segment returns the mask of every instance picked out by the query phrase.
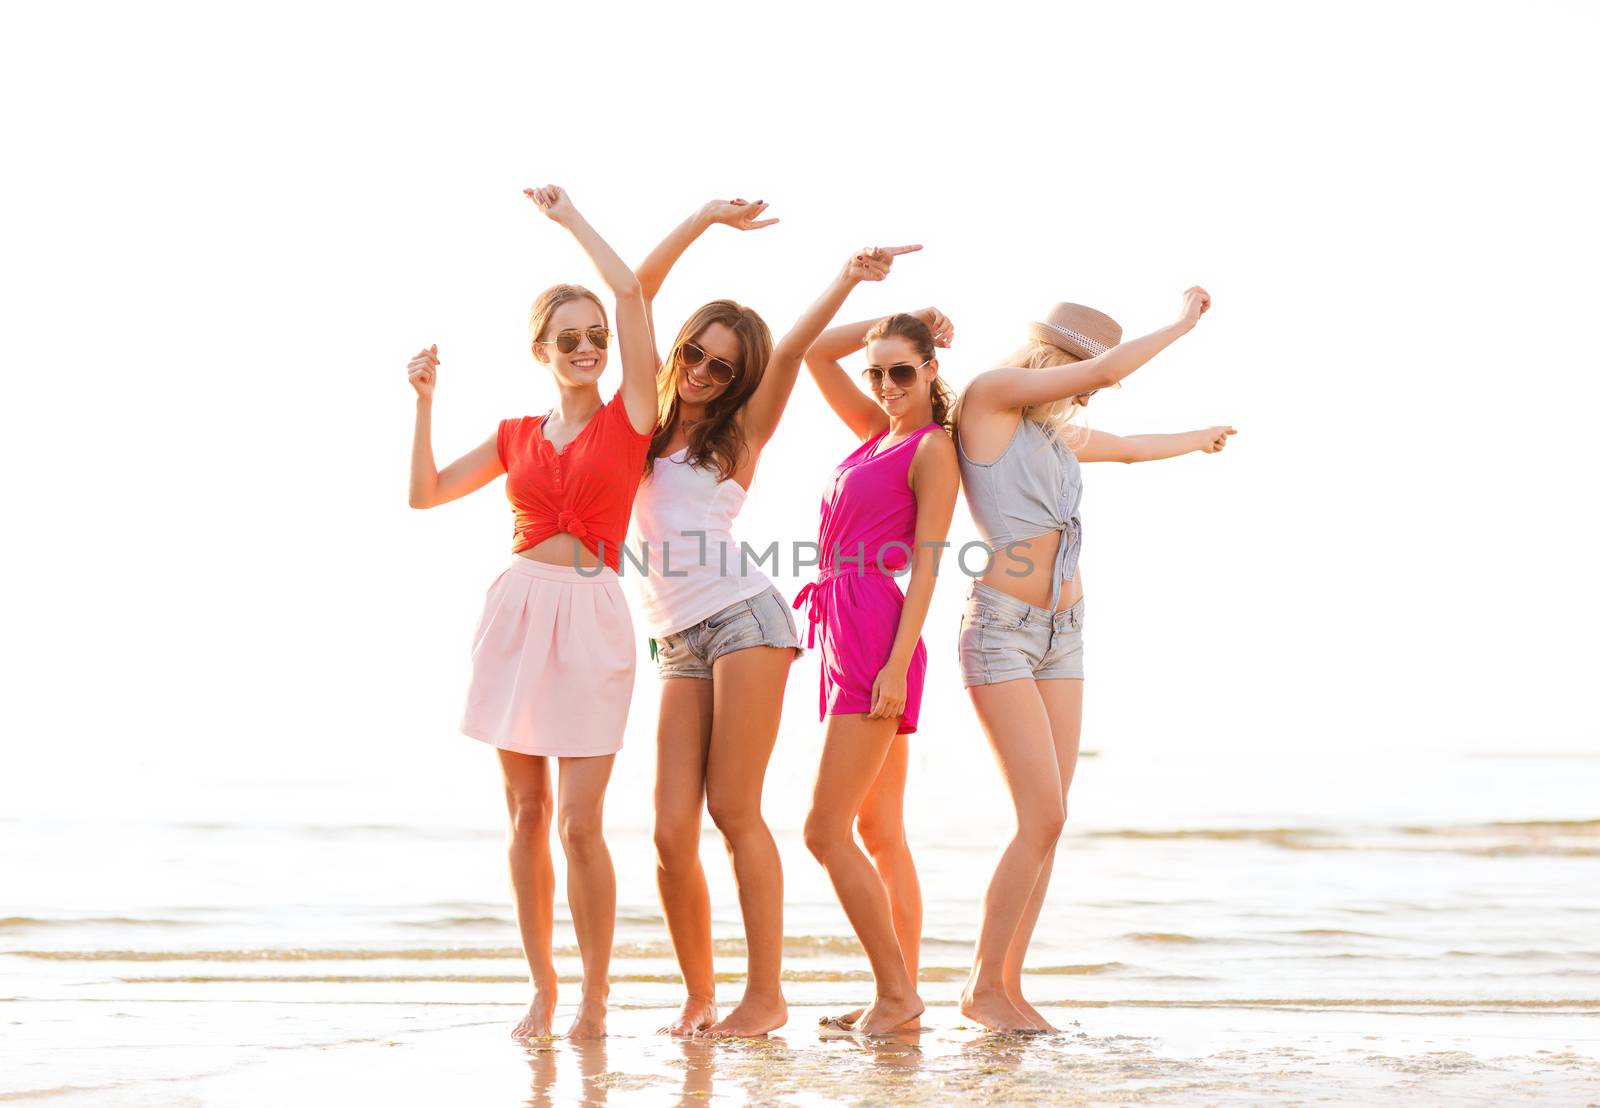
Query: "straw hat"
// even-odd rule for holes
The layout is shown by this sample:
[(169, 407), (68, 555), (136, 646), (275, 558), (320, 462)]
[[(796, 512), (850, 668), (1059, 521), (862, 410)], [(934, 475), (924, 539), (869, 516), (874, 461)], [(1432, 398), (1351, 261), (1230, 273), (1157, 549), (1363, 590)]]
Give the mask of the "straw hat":
[(1043, 321), (1030, 322), (1027, 327), (1028, 334), (1032, 338), (1065, 351), (1081, 360), (1094, 357), (1119, 344), (1122, 336), (1122, 329), (1112, 318), (1091, 308), (1071, 303), (1057, 303), (1046, 313)]

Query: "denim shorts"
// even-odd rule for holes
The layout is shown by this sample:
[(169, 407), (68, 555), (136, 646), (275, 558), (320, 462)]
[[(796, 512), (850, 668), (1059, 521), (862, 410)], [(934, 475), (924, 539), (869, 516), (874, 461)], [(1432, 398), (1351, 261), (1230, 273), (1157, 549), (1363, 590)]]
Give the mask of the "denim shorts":
[(1082, 622), (1085, 602), (1081, 597), (1071, 608), (1053, 613), (974, 581), (969, 589), (960, 627), (959, 648), (964, 688), (1019, 679), (1083, 679)]
[(769, 586), (764, 592), (730, 605), (688, 628), (654, 640), (659, 675), (662, 679), (684, 677), (711, 680), (713, 663), (723, 655), (754, 647), (792, 648), (797, 658), (803, 653), (790, 606), (774, 587)]

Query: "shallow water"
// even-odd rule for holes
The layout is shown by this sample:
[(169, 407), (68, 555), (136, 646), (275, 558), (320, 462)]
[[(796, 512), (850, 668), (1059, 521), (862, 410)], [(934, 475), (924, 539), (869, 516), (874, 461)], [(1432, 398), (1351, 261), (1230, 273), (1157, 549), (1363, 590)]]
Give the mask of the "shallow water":
[[(1334, 1098), (1379, 1102), (1414, 1095), (1491, 1103), (1518, 1096), (1600, 1100), (1600, 826), (1596, 760), (1460, 759), (1438, 775), (1477, 794), (1402, 805), (1401, 816), (1448, 806), (1493, 818), (1341, 821), (1317, 814), (1314, 798), (1274, 794), (1253, 823), (1238, 800), (1210, 796), (1184, 810), (1171, 789), (1164, 819), (1073, 821), (1030, 961), (1027, 990), (1067, 1033), (1022, 1041), (965, 1027), (954, 1005), (969, 961), (981, 888), (1004, 832), (997, 820), (954, 831), (924, 808), (912, 837), (927, 901), (922, 981), (930, 1031), (901, 1044), (819, 1039), (814, 1017), (865, 1000), (871, 975), (825, 880), (789, 825), (774, 819), (787, 870), (785, 987), (796, 1016), (773, 1043), (711, 1049), (664, 1043), (652, 1034), (682, 995), (654, 895), (649, 834), (637, 808), (614, 807), (608, 835), (619, 873), (619, 919), (613, 967), (614, 1038), (598, 1053), (556, 1043), (526, 1052), (503, 1039), (527, 988), (504, 882), (502, 836), (494, 821), (280, 818), (260, 796), (234, 818), (120, 819), (111, 824), (38, 817), (0, 822), (0, 855), (9, 860), (0, 917), (5, 1033), (0, 1092), (6, 1099), (91, 1097), (115, 1088), (120, 1103), (261, 1103), (255, 1092), (311, 1079), (385, 1085), (400, 1103), (428, 1103), (449, 1073), (481, 1094), (473, 1103), (567, 1102), (575, 1097), (656, 1104), (667, 1094), (726, 1102), (1129, 1100), (1232, 1102)], [(721, 843), (708, 833), (703, 851), (713, 893), (721, 1001), (736, 1000), (744, 951)], [(1162, 779), (1151, 767), (1089, 758), (1075, 788), (1104, 798)], [(579, 970), (574, 937), (558, 904), (558, 966), (571, 1002)], [(1561, 784), (1537, 796), (1503, 788), (1518, 775)], [(1225, 803), (1236, 815), (1224, 824), (1204, 810)]]

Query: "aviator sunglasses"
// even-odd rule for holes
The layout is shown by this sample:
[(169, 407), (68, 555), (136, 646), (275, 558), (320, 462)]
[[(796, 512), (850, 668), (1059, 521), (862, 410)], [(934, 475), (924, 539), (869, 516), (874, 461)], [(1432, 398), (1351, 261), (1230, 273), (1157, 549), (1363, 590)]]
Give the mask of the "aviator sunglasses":
[(867, 366), (860, 372), (871, 388), (880, 388), (886, 376), (894, 384), (905, 389), (915, 383), (918, 370), (929, 363), (934, 359), (929, 359), (914, 367), (905, 363), (898, 363), (887, 367)]
[(577, 349), (582, 338), (586, 336), (596, 350), (606, 350), (612, 332), (608, 327), (594, 326), (586, 329), (567, 329), (559, 332), (554, 340), (540, 340), (544, 343), (553, 342), (562, 354), (570, 354)]
[(680, 345), (678, 354), (681, 364), (687, 367), (695, 366), (705, 362), (707, 375), (716, 383), (725, 384), (731, 381), (737, 374), (736, 368), (725, 360), (708, 355), (706, 351), (693, 342), (686, 341)]

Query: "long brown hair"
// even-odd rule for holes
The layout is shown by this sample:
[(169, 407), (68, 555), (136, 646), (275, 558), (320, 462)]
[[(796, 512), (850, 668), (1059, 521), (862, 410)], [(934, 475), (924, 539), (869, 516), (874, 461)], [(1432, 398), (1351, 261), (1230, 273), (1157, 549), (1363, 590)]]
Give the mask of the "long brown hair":
[(713, 301), (696, 310), (683, 325), (657, 377), (658, 421), (644, 464), (647, 477), (673, 435), (680, 416), (679, 382), (686, 369), (681, 363), (679, 352), (685, 342), (696, 340), (712, 323), (721, 323), (737, 334), (741, 350), (737, 374), (724, 392), (707, 404), (704, 418), (686, 430), (689, 463), (716, 467), (720, 481), (730, 479), (743, 459), (747, 446), (739, 414), (759, 385), (772, 354), (773, 342), (769, 328), (756, 311), (727, 299)]
[[(923, 320), (911, 314), (900, 313), (879, 321), (866, 333), (865, 342), (886, 337), (900, 337), (910, 342), (924, 361), (936, 357), (936, 347), (931, 330)], [(951, 425), (950, 413), (956, 397), (937, 373), (930, 383), (930, 399), (934, 421), (949, 430)]]

